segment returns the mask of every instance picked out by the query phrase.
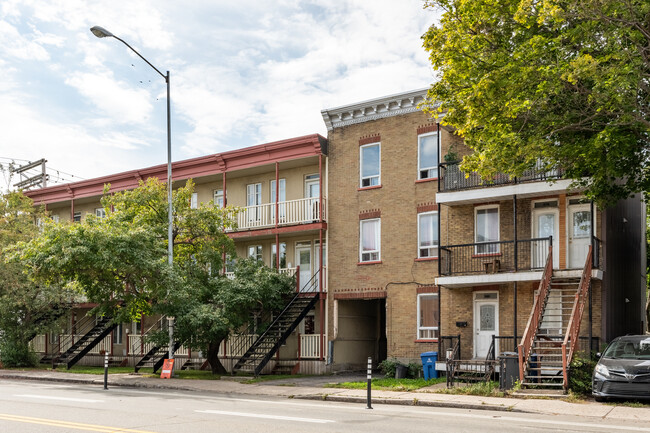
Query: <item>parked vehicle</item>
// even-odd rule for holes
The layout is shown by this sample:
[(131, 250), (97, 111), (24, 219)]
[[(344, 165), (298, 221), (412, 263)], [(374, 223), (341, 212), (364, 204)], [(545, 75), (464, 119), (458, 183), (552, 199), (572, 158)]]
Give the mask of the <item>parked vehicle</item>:
[(599, 360), (594, 370), (592, 385), (592, 394), (598, 402), (611, 397), (619, 398), (650, 399), (650, 335), (630, 335), (615, 338), (599, 356)]

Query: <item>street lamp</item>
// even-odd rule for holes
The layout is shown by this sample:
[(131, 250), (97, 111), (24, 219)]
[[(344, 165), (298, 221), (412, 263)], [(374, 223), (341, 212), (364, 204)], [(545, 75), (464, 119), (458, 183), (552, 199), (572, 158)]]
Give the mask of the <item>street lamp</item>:
[[(171, 131), (170, 108), (170, 74), (168, 70), (165, 75), (125, 41), (102, 27), (98, 26), (94, 26), (90, 30), (97, 38), (112, 37), (120, 41), (136, 54), (157, 72), (165, 80), (167, 89), (167, 158), (168, 156), (167, 169), (168, 199), (168, 264), (171, 269), (173, 263), (173, 228), (172, 205), (172, 170), (171, 147)], [(174, 354), (173, 327), (173, 322), (174, 318), (169, 318), (170, 323), (169, 330), (169, 360), (173, 359)]]

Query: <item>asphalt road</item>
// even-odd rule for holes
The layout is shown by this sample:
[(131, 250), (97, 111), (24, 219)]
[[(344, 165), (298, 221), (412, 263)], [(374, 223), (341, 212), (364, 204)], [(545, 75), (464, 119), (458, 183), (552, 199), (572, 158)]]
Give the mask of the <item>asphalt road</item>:
[(394, 433), (443, 431), (448, 432), (528, 432), (545, 431), (568, 432), (650, 432), (650, 425), (630, 420), (616, 421), (574, 416), (543, 416), (536, 414), (528, 414), (441, 408), (377, 405), (370, 411), (365, 405), (288, 399), (256, 398), (245, 396), (116, 388), (105, 391), (100, 387), (3, 380), (0, 384), (0, 432), (35, 433), (49, 433), (82, 431), (123, 433), (168, 432), (192, 433), (211, 432), (353, 432)]

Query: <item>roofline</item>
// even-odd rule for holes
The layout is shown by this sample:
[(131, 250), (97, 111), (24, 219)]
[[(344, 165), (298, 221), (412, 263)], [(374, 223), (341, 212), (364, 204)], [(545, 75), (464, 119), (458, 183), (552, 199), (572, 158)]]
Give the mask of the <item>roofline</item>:
[[(172, 180), (178, 181), (210, 175), (225, 173), (273, 163), (303, 158), (316, 155), (327, 154), (327, 139), (318, 134), (302, 136), (200, 157), (172, 162)], [(140, 169), (132, 170), (81, 181), (26, 191), (23, 193), (37, 204), (50, 204), (74, 199), (103, 195), (104, 184), (111, 184), (111, 191), (118, 191), (136, 188), (141, 180), (154, 177), (167, 181), (167, 164), (161, 164)]]

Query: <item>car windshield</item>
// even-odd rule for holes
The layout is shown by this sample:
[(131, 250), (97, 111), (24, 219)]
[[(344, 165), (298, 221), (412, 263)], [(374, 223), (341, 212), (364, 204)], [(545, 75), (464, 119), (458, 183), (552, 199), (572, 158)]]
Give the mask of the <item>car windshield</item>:
[(612, 342), (607, 348), (602, 357), (610, 358), (635, 359), (643, 359), (650, 360), (650, 336), (637, 336), (633, 337), (626, 337), (620, 338)]

